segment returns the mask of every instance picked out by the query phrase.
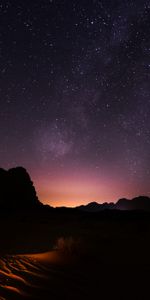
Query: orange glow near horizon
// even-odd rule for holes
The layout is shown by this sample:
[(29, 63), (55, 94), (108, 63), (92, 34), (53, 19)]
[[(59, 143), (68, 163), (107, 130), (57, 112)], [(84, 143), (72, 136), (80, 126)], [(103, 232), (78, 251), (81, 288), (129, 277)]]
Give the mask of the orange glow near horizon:
[[(100, 203), (107, 202), (116, 202), (119, 198), (126, 197), (136, 196), (136, 194), (132, 193), (131, 187), (129, 184), (125, 184), (121, 177), (120, 180), (114, 178), (109, 178), (104, 176), (100, 179), (96, 176), (87, 175), (89, 174), (83, 175), (82, 172), (80, 174), (72, 175), (61, 176), (57, 176), (53, 178), (38, 178), (35, 182), (39, 199), (45, 204), (48, 204), (52, 206), (62, 206), (73, 207), (95, 201)], [(133, 190), (133, 184), (132, 187)]]

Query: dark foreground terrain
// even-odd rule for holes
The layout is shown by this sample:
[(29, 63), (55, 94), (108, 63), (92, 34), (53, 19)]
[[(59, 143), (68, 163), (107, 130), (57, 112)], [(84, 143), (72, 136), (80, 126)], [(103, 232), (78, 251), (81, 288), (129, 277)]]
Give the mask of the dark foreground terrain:
[(150, 279), (150, 214), (142, 212), (133, 212), (105, 211), (98, 213), (79, 212), (78, 210), (50, 210), (46, 209), (33, 212), (27, 212), (1, 213), (0, 224), (0, 233), (1, 239), (0, 250), (0, 299), (65, 299), (150, 299), (149, 285)]

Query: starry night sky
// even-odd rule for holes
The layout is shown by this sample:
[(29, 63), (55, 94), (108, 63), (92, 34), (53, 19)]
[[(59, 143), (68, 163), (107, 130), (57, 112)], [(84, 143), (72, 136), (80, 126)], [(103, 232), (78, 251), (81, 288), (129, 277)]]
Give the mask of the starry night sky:
[(0, 5), (0, 166), (7, 169), (19, 165), (24, 166), (29, 172), (33, 180), (41, 200), (52, 205), (63, 205), (72, 206), (93, 201), (101, 202), (106, 201), (114, 201), (121, 197), (132, 197), (141, 194), (150, 195), (149, 183), (150, 179), (150, 2), (143, 0), (111, 0), (107, 1), (89, 0), (41, 0), (25, 1), (1, 0)]

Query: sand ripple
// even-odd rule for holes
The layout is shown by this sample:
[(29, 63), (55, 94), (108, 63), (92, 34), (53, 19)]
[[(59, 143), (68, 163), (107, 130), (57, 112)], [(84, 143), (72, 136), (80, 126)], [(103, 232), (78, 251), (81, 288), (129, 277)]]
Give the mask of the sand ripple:
[(83, 282), (78, 284), (77, 285), (77, 281), (83, 281), (83, 279), (79, 279), (78, 275), (65, 272), (63, 268), (60, 268), (60, 265), (63, 264), (62, 259), (58, 254), (56, 250), (51, 252), (43, 253), (44, 254), (12, 255), (0, 257), (0, 300), (19, 299), (45, 299), (60, 299), (61, 296), (65, 297), (65, 299), (69, 299), (68, 292), (68, 285), (72, 292), (74, 290), (72, 299), (76, 298), (78, 294), (82, 295), (81, 286), (83, 286)]

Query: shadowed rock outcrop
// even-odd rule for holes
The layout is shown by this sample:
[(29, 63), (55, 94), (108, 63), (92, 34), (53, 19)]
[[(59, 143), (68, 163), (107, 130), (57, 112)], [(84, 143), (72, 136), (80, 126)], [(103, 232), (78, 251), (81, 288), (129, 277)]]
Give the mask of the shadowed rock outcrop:
[(105, 210), (137, 210), (150, 211), (150, 198), (146, 196), (138, 196), (140, 197), (136, 197), (130, 200), (125, 198), (120, 199), (115, 203), (104, 203), (100, 204), (96, 202), (92, 202), (85, 205), (78, 206), (77, 208), (83, 211), (93, 212), (97, 212)]
[(34, 208), (38, 207), (42, 205), (38, 199), (33, 183), (28, 173), (25, 168), (21, 167), (17, 167), (15, 168), (9, 169), (8, 171), (4, 170), (5, 169), (0, 168), (0, 208), (24, 209), (29, 208)]
[(131, 200), (125, 199), (125, 198), (118, 200), (118, 202), (116, 204), (116, 209), (123, 210), (141, 210), (150, 211), (150, 198), (146, 196), (138, 196), (140, 197), (136, 197)]

